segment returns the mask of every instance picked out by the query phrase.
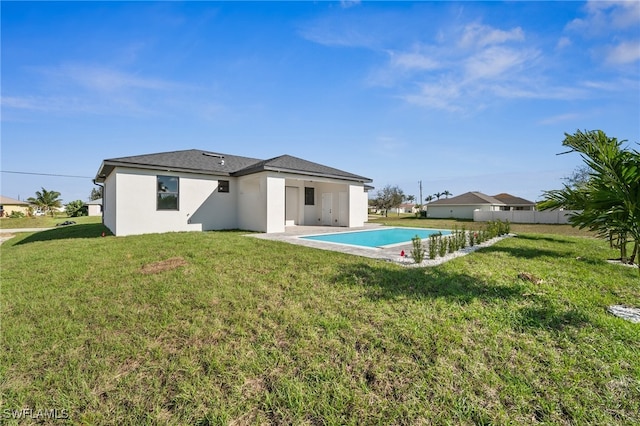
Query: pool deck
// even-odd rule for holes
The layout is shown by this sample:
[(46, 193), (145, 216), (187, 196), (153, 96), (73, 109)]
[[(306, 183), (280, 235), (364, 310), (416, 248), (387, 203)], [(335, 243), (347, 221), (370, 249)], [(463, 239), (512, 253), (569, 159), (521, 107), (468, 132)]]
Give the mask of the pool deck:
[[(411, 242), (389, 248), (368, 248), (309, 240), (298, 238), (301, 236), (345, 232), (352, 232), (366, 230), (379, 229), (383, 227), (381, 224), (371, 224), (367, 223), (362, 227), (347, 228), (343, 227), (319, 226), (296, 226), (286, 227), (284, 233), (254, 234), (248, 234), (252, 237), (269, 240), (280, 241), (303, 246), (361, 256), (371, 258), (395, 262), (404, 262), (400, 255), (403, 249), (408, 256), (413, 247)], [(408, 258), (406, 261), (411, 262)]]

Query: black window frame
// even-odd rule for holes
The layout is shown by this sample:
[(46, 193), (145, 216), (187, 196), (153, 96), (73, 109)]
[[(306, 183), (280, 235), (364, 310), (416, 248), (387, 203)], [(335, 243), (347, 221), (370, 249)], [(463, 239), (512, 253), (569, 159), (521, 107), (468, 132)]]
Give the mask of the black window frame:
[(315, 188), (313, 187), (305, 187), (305, 206), (314, 206), (315, 204)]
[[(178, 176), (164, 175), (156, 175), (156, 207), (157, 211), (179, 211), (180, 201), (180, 179)], [(161, 191), (160, 186), (161, 178), (175, 179), (177, 184), (176, 187), (176, 191)], [(167, 195), (168, 194), (175, 194), (175, 207), (164, 207), (160, 205), (161, 194)]]

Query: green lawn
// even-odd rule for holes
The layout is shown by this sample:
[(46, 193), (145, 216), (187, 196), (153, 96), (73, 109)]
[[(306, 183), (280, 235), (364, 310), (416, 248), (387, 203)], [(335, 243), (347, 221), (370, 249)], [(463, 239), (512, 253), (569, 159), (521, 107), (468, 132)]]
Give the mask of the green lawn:
[(70, 218), (64, 214), (60, 214), (55, 217), (47, 216), (28, 217), (20, 218), (0, 218), (0, 229), (27, 228), (44, 228), (55, 227), (56, 224), (64, 222), (68, 220), (74, 221), (78, 224), (101, 223), (103, 217), (99, 216), (87, 216)]
[[(10, 409), (67, 410), (69, 424), (595, 424), (640, 424), (640, 326), (608, 315), (605, 308), (613, 303), (640, 306), (640, 282), (638, 270), (604, 262), (618, 253), (599, 240), (565, 235), (526, 233), (433, 268), (405, 268), (391, 263), (247, 237), (241, 232), (178, 233), (127, 237), (102, 237), (102, 224), (86, 224), (34, 234), (20, 234), (0, 246), (2, 264), (1, 409), (4, 423), (11, 424)], [(522, 271), (543, 279), (539, 285), (517, 278)]]

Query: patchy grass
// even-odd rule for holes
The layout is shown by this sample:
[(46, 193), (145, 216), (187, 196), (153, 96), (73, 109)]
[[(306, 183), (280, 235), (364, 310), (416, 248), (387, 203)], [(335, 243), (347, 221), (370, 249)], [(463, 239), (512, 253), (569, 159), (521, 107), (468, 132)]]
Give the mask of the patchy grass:
[(78, 224), (90, 224), (101, 223), (102, 219), (101, 216), (86, 216), (70, 218), (65, 214), (60, 214), (54, 217), (48, 216), (42, 216), (18, 218), (0, 218), (0, 229), (29, 228), (47, 228), (54, 227), (59, 223), (69, 220), (75, 221)]
[(97, 237), (88, 229), (83, 236), (36, 241), (23, 233), (0, 246), (2, 257), (2, 326), (0, 362), (3, 421), (12, 424), (5, 411), (24, 408), (67, 410), (70, 424), (475, 424), (638, 424), (640, 420), (640, 326), (609, 315), (605, 307), (614, 304), (640, 306), (640, 281), (635, 270), (604, 262), (614, 254), (602, 241), (558, 235), (524, 234), (431, 269), (410, 269), (370, 259), (245, 237), (239, 232), (180, 233), (125, 237)]

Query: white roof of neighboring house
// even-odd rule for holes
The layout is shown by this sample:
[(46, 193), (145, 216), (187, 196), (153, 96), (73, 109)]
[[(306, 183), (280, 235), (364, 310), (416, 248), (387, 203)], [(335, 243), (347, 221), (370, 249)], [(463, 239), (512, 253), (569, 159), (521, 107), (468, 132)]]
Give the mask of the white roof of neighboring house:
[(101, 197), (100, 199), (98, 199), (86, 202), (85, 205), (102, 205), (103, 202)]
[(18, 200), (8, 197), (0, 195), (0, 205), (28, 205), (31, 203), (24, 201)]

